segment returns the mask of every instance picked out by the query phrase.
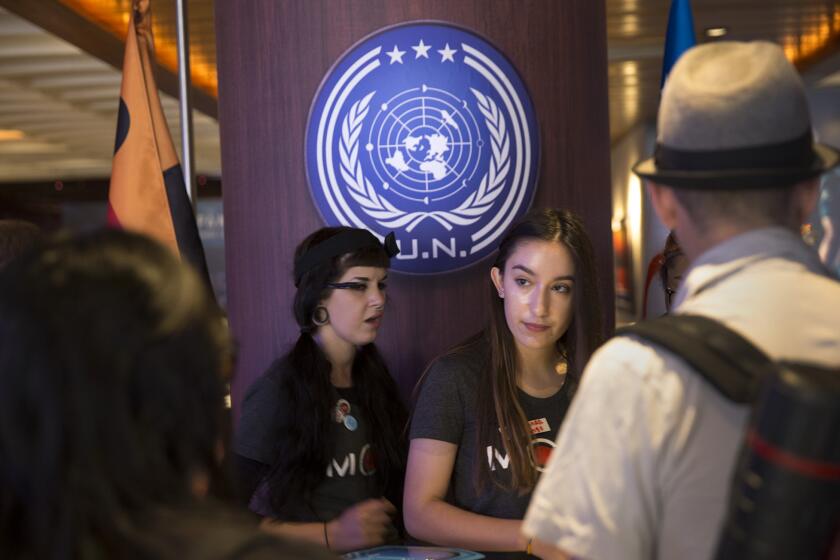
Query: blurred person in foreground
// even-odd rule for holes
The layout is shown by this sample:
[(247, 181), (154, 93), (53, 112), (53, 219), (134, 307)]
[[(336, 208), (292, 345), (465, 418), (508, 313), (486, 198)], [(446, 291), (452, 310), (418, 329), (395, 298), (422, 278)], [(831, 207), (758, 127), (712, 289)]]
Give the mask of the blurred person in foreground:
[[(637, 164), (633, 171), (645, 179), (655, 211), (666, 227), (674, 230), (691, 265), (674, 301), (672, 313), (708, 316), (743, 335), (776, 361), (808, 362), (829, 367), (840, 367), (840, 285), (831, 278), (815, 252), (804, 243), (798, 231), (817, 203), (819, 176), (837, 163), (838, 151), (814, 142), (803, 82), (778, 46), (764, 42), (715, 42), (688, 50), (673, 67), (664, 89), (659, 112), (657, 156)], [(728, 401), (677, 355), (637, 338), (622, 335), (605, 344), (592, 358), (561, 431), (547, 471), (538, 484), (523, 526), (524, 538), (534, 538), (534, 552), (546, 558), (707, 560), (713, 555), (728, 503), (728, 492), (750, 407)]]
[(224, 384), (231, 368), (230, 342), (221, 314), (198, 277), (162, 246), (146, 238), (124, 232), (106, 231), (75, 238), (60, 238), (22, 256), (0, 272), (0, 527), (0, 557), (22, 559), (176, 558), (180, 559), (247, 558), (331, 558), (329, 554), (302, 544), (280, 541), (257, 530), (255, 520), (227, 509), (210, 495), (222, 478), (220, 465), (224, 450), (222, 438)]

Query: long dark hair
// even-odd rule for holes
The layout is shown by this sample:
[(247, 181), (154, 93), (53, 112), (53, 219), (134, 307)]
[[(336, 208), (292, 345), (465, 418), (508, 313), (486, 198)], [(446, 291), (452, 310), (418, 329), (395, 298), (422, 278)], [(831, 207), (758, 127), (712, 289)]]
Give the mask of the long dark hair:
[(0, 556), (8, 558), (75, 558), (94, 552), (100, 557), (132, 557), (139, 554), (137, 538), (155, 510), (194, 502), (191, 482), (196, 473), (218, 475), (218, 449), (223, 420), (224, 375), (230, 360), (229, 339), (219, 311), (200, 279), (165, 248), (145, 238), (124, 232), (110, 231), (51, 241), (33, 253), (20, 257), (0, 272), (0, 527)]
[[(326, 476), (330, 447), (331, 408), (335, 402), (330, 379), (331, 366), (326, 355), (311, 335), (317, 328), (313, 321), (315, 308), (331, 293), (328, 283), (337, 281), (346, 270), (354, 266), (389, 267), (389, 257), (382, 247), (366, 247), (350, 253), (337, 256), (303, 274), (299, 282), (293, 305), (294, 318), (302, 331), (291, 351), (273, 366), (283, 371), (280, 388), (287, 396), (292, 409), (287, 412), (294, 420), (284, 438), (268, 479), (272, 509), (282, 518), (285, 512), (310, 498), (312, 492)], [(400, 399), (396, 385), (375, 345), (371, 343), (357, 349), (352, 368), (352, 380), (359, 403), (370, 423), (371, 444), (377, 462), (376, 477), (382, 489), (401, 482), (397, 479), (404, 468), (405, 452), (401, 430), (406, 418), (405, 408)], [(351, 229), (346, 227), (327, 227), (316, 231), (301, 242), (295, 253), (296, 260), (309, 249), (338, 234)]]
[[(502, 240), (493, 266), (504, 272), (506, 262), (522, 241), (537, 239), (561, 243), (569, 249), (574, 262), (573, 315), (567, 331), (557, 342), (558, 350), (567, 361), (566, 390), (573, 396), (584, 367), (593, 352), (603, 340), (595, 263), (592, 246), (581, 220), (569, 210), (543, 209), (531, 212), (511, 228)], [(489, 322), (481, 336), (490, 346), (489, 367), (482, 368), (484, 378), (479, 382), (478, 405), (478, 442), (491, 441), (499, 433), (506, 452), (510, 458), (511, 488), (521, 492), (531, 491), (537, 479), (530, 444), (531, 434), (526, 416), (517, 397), (516, 370), (517, 352), (513, 336), (506, 322), (503, 300), (499, 298), (495, 286), (489, 281), (488, 299), (491, 310)], [(480, 489), (491, 478), (489, 466), (481, 454), (484, 450), (476, 449), (476, 462), (478, 469), (477, 484)]]

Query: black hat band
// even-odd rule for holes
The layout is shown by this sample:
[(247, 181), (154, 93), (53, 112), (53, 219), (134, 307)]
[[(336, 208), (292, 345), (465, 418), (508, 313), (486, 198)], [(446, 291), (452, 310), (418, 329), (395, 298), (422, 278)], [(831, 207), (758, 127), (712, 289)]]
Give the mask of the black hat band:
[(815, 156), (810, 127), (805, 133), (795, 139), (779, 143), (742, 148), (715, 150), (683, 150), (670, 148), (658, 142), (654, 155), (658, 170), (687, 171), (737, 170), (741, 169), (806, 169), (812, 166)]

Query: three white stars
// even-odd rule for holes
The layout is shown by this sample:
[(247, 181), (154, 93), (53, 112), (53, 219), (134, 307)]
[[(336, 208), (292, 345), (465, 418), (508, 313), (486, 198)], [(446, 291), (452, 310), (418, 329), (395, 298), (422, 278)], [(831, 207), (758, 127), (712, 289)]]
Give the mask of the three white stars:
[[(429, 59), (428, 51), (433, 47), (430, 45), (426, 45), (421, 38), (418, 44), (410, 47), (415, 51), (415, 59), (424, 58)], [(389, 64), (399, 63), (403, 65), (403, 56), (407, 52), (399, 50), (398, 46), (394, 45), (393, 50), (384, 53), (390, 58)], [(458, 50), (452, 49), (447, 42), (444, 48), (436, 51), (441, 55), (441, 63), (448, 61), (455, 63), (454, 55)]]

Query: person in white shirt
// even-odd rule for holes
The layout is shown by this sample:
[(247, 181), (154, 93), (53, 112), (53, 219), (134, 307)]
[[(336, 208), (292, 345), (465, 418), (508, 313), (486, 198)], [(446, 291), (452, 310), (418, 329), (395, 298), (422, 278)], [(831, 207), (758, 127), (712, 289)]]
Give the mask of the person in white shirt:
[[(634, 171), (646, 180), (653, 207), (664, 224), (675, 231), (691, 266), (675, 298), (673, 312), (708, 316), (739, 332), (775, 360), (804, 361), (830, 367), (840, 366), (840, 285), (830, 277), (814, 251), (802, 242), (798, 230), (816, 204), (820, 175), (838, 162), (838, 151), (814, 142), (803, 83), (778, 46), (764, 42), (716, 42), (691, 49), (676, 63), (662, 92), (655, 157), (636, 164)], [(558, 436), (555, 452), (535, 491), (522, 528), (523, 540), (532, 540), (534, 552), (544, 558), (707, 560), (714, 552), (725, 513), (729, 487), (749, 408), (729, 402), (678, 356), (655, 345), (630, 336), (620, 336), (603, 346), (593, 357), (583, 375), (581, 386)]]

